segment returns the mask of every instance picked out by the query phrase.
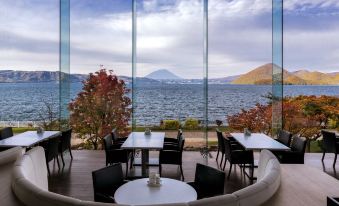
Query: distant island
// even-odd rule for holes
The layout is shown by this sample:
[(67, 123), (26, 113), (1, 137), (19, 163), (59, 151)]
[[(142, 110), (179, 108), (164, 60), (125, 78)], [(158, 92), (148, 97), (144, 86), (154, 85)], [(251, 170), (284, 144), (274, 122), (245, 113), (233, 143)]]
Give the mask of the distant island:
[[(283, 73), (284, 79), (284, 84), (293, 85), (339, 85), (339, 72), (329, 73), (324, 73), (316, 71), (300, 70), (294, 72), (290, 72), (284, 69)], [(258, 67), (244, 74), (218, 78), (212, 78), (208, 79), (208, 84), (243, 84), (266, 85), (272, 84), (272, 64), (270, 63)], [(59, 71), (27, 71), (5, 70), (0, 70), (0, 83), (28, 83), (51, 82), (58, 82), (60, 73)], [(144, 84), (148, 85), (169, 84), (202, 84), (204, 79), (185, 79), (166, 69), (159, 69), (143, 77), (136, 77), (137, 85)], [(70, 74), (70, 82), (81, 82), (89, 76), (85, 74)], [(120, 76), (127, 84), (132, 84), (132, 77)]]

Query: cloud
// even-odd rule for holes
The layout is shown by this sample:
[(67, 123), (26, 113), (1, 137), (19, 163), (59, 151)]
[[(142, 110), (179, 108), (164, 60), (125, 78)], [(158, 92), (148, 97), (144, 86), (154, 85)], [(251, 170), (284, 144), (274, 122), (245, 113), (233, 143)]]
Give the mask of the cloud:
[[(169, 69), (181, 76), (189, 78), (202, 78), (203, 60), (203, 5), (201, 0), (145, 0), (138, 1), (137, 16), (137, 75), (143, 76), (155, 70), (164, 68)], [(272, 32), (271, 27), (271, 1), (263, 0), (209, 0), (209, 77), (220, 77), (244, 73), (256, 67), (271, 61)], [(131, 75), (132, 43), (132, 24), (131, 1), (122, 0), (108, 1), (100, 1), (85, 0), (71, 2), (71, 72), (78, 73), (86, 73), (96, 71), (101, 63), (123, 75)], [(11, 0), (2, 0), (0, 7), (0, 13), (6, 14), (0, 16), (0, 22), (7, 22), (0, 25), (1, 38), (0, 47), (1, 68), (15, 67), (25, 69), (40, 68), (46, 70), (52, 70), (58, 67), (58, 49), (59, 27), (58, 0)], [(339, 30), (338, 26), (339, 2), (335, 0), (284, 0), (284, 26), (285, 54), (284, 63), (287, 68), (293, 70), (301, 68), (326, 71), (338, 71), (339, 66), (337, 62), (339, 43)], [(332, 41), (323, 41), (328, 38)]]

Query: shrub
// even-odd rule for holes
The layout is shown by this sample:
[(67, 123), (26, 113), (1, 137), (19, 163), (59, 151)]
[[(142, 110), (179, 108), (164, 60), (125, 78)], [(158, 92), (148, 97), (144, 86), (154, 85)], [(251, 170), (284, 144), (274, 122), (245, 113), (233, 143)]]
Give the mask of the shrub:
[(162, 128), (160, 129), (166, 129), (175, 130), (179, 129), (181, 125), (179, 121), (180, 120), (162, 120), (161, 123), (160, 127)]
[(193, 118), (190, 118), (186, 119), (186, 120), (184, 124), (184, 128), (190, 130), (198, 129), (199, 127), (199, 120)]

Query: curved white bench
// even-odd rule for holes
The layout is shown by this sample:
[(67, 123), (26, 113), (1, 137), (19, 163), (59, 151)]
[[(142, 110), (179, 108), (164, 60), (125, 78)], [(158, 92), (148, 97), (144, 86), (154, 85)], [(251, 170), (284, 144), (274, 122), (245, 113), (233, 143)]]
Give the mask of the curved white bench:
[(18, 199), (16, 198), (11, 189), (12, 170), (15, 162), (19, 157), (21, 157), (24, 152), (24, 150), (18, 147), (19, 148), (14, 148), (6, 150), (2, 152), (0, 152), (0, 186), (1, 184), (0, 191), (0, 205), (11, 206), (15, 206), (22, 205)]
[[(48, 190), (47, 167), (46, 169), (45, 158), (43, 148), (39, 147), (36, 147), (26, 153), (15, 163), (12, 184), (12, 188), (17, 197), (27, 206), (44, 206), (46, 205), (53, 206), (94, 205), (112, 205), (112, 204), (84, 201), (50, 192)], [(188, 203), (172, 204), (169, 205), (184, 206), (241, 206), (249, 205), (254, 206), (262, 204), (270, 198), (277, 190), (280, 184), (280, 165), (277, 159), (271, 152), (265, 150), (261, 152), (258, 169), (258, 178), (256, 183), (233, 193), (194, 201)]]

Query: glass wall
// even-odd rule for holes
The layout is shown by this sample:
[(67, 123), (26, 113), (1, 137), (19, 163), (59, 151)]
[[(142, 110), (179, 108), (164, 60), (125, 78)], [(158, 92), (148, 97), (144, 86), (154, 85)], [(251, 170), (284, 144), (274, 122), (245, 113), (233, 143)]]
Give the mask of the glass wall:
[(59, 0), (2, 0), (0, 6), (0, 73), (1, 77), (0, 82), (0, 126), (29, 127), (37, 126), (36, 121), (50, 126), (51, 122), (57, 120), (59, 116), (59, 32)]
[(297, 2), (290, 0), (284, 1), (284, 99), (284, 106), (283, 110), (284, 122), (284, 127), (294, 133), (298, 133), (312, 141), (310, 141), (307, 148), (312, 152), (320, 152), (320, 137), (319, 130), (324, 128), (328, 129), (339, 130), (339, 125), (338, 120), (339, 114), (337, 109), (339, 105), (339, 68), (338, 58), (339, 38), (338, 40), (339, 28), (339, 8), (338, 4), (327, 1), (307, 1)]
[(204, 70), (203, 59), (204, 46), (203, 41), (204, 34), (203, 23), (203, 11), (204, 5), (202, 0), (181, 0), (177, 1), (147, 0), (138, 0), (136, 6), (136, 56), (136, 88), (135, 93), (136, 104), (134, 109), (135, 113), (135, 119), (137, 127), (151, 127), (155, 129), (167, 130), (166, 135), (176, 137), (176, 131), (181, 123), (184, 130), (190, 130), (186, 134), (186, 146), (204, 144), (204, 136), (202, 131), (202, 127), (204, 119), (204, 103), (205, 99), (203, 89)]
[[(219, 127), (224, 131), (242, 130), (246, 127), (253, 131), (270, 133), (271, 123), (269, 116), (271, 112), (270, 101), (269, 97), (272, 91), (272, 1), (263, 0), (257, 1), (241, 1), (209, 0), (209, 60), (208, 77), (209, 75), (208, 96), (209, 99), (208, 106), (209, 111), (208, 116), (212, 128), (216, 125), (216, 120), (221, 120), (223, 124)], [(213, 129), (210, 134), (211, 143), (216, 142), (216, 135)], [(258, 125), (258, 121), (264, 123)]]
[[(112, 88), (119, 88), (111, 84), (103, 77), (104, 71), (98, 75), (101, 70), (105, 69), (107, 75), (111, 70), (113, 75), (116, 75), (119, 79), (124, 81), (129, 92), (125, 95), (132, 99), (132, 0), (82, 0), (80, 1), (71, 1), (70, 6), (70, 43), (70, 95), (72, 100), (79, 99), (81, 92), (85, 91), (90, 93), (92, 89), (86, 90), (84, 85), (87, 85), (87, 89), (92, 86), (97, 88), (98, 92), (91, 93), (94, 103), (91, 107), (93, 111), (87, 111), (87, 116), (91, 112), (95, 112), (95, 115), (90, 115), (92, 120), (91, 125), (95, 124), (94, 118), (99, 118), (101, 112), (107, 115), (119, 115), (116, 109), (110, 106), (118, 94), (112, 94)], [(124, 116), (124, 119), (113, 120), (117, 122), (105, 122), (98, 133), (98, 137), (93, 138), (93, 141), (98, 143), (99, 148), (101, 144), (99, 139), (107, 134), (111, 131), (112, 127), (118, 127), (119, 123), (124, 124), (125, 118), (129, 120), (131, 125), (131, 116), (128, 117)], [(118, 132), (121, 135), (126, 135), (131, 128), (119, 128)], [(88, 80), (90, 74), (94, 74), (99, 82), (93, 80), (84, 82), (84, 80)], [(84, 138), (79, 138), (76, 142), (80, 145), (84, 143)], [(84, 104), (87, 99), (78, 104)], [(73, 119), (77, 119), (76, 114)], [(72, 124), (76, 124), (76, 120)]]

